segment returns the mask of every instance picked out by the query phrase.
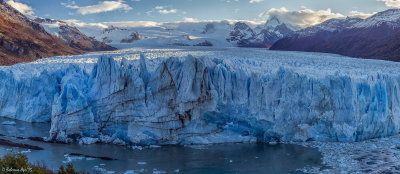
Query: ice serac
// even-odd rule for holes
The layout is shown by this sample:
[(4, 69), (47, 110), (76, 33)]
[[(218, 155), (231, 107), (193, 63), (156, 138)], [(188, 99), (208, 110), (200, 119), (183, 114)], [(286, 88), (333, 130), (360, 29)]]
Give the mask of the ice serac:
[[(310, 140), (321, 141), (356, 141), (397, 134), (400, 126), (399, 77), (380, 73), (363, 78), (338, 74), (332, 75), (313, 76), (305, 74), (300, 74), (288, 68), (283, 67), (272, 73), (264, 73), (238, 68), (228, 59), (189, 56), (178, 58), (169, 58), (161, 61), (154, 67), (150, 68), (144, 54), (140, 59), (133, 63), (126, 60), (116, 61), (111, 57), (103, 56), (99, 59), (92, 72), (88, 74), (76, 67), (60, 83), (62, 87), (52, 106), (52, 125), (49, 138), (65, 141), (70, 141), (82, 137), (89, 137), (101, 139), (119, 139), (132, 144), (178, 144), (269, 141), (306, 141)], [(0, 102), (2, 109), (4, 104)]]
[(268, 141), (305, 141), (309, 140), (322, 141), (356, 141), (397, 134), (400, 126), (399, 80), (399, 63), (383, 61), (355, 59), (327, 54), (278, 52), (254, 49), (234, 49), (211, 51), (150, 50), (128, 51), (114, 58), (107, 55), (89, 55), (51, 58), (26, 64), (19, 64), (8, 67), (0, 67), (0, 116), (32, 122), (51, 122), (50, 139), (69, 142), (76, 140), (86, 144), (97, 142), (125, 144), (178, 144)]
[[(15, 78), (13, 72), (9, 71), (0, 71), (0, 91), (1, 100), (0, 103), (0, 116), (5, 117), (32, 122), (38, 122), (49, 121), (51, 116), (51, 105), (54, 96), (57, 92), (57, 88), (54, 84), (56, 83), (56, 76), (48, 75), (46, 71), (44, 71), (38, 76), (34, 78), (28, 79), (23, 80)], [(37, 88), (42, 85), (46, 86), (46, 88)]]

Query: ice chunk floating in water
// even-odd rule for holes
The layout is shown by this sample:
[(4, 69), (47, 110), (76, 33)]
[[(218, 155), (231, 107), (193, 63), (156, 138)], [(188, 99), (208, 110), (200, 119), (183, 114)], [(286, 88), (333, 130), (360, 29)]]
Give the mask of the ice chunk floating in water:
[[(140, 144), (197, 144), (229, 142), (280, 141), (355, 141), (397, 134), (400, 126), (399, 81), (398, 63), (372, 60), (355, 59), (326, 54), (279, 52), (241, 49), (235, 50), (227, 50), (174, 51), (175, 57), (165, 58), (156, 55), (169, 55), (169, 51), (138, 50), (144, 53), (140, 56), (137, 50), (130, 50), (117, 56), (103, 55), (91, 66), (84, 63), (73, 63), (55, 70), (45, 70), (31, 76), (21, 78), (18, 74), (20, 66), (35, 68), (39, 62), (15, 66), (1, 69), (0, 78), (5, 79), (0, 82), (0, 115), (27, 121), (51, 121), (50, 138), (62, 141), (72, 141), (86, 136), (101, 141), (107, 135), (110, 142), (119, 139), (127, 143)], [(63, 61), (55, 58), (47, 61)], [(387, 71), (381, 73), (384, 66)]]
[(13, 121), (5, 121), (1, 123), (4, 125), (15, 125), (17, 124)]

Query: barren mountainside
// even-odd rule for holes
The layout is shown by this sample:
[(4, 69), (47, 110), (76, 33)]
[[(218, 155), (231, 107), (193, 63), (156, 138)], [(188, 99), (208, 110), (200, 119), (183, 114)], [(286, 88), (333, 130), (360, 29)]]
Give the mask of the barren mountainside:
[(116, 50), (116, 48), (110, 46), (102, 42), (97, 41), (94, 37), (89, 37), (87, 36), (81, 32), (75, 27), (73, 27), (62, 21), (52, 19), (36, 18), (35, 21), (43, 25), (47, 31), (54, 35), (59, 39), (71, 47), (74, 48), (86, 51), (107, 51)]
[(31, 20), (7, 4), (3, 0), (0, 3), (0, 65), (9, 65), (21, 62), (27, 62), (42, 58), (61, 55), (79, 54), (84, 53), (84, 51), (70, 47), (47, 32), (45, 30), (41, 25)]
[(275, 50), (302, 51), (313, 52), (319, 52), (332, 53), (355, 57), (395, 61), (400, 61), (400, 9), (391, 9), (377, 14), (364, 20), (360, 19), (354, 19), (350, 18), (344, 19), (332, 19), (313, 27), (301, 30), (280, 40), (274, 44), (270, 49)]

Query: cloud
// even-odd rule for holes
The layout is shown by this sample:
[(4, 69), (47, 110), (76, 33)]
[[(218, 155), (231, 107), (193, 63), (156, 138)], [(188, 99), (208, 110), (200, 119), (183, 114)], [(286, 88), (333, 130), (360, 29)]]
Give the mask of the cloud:
[[(122, 27), (120, 28), (139, 27), (153, 27), (162, 25), (164, 23), (160, 23), (151, 21), (130, 21), (112, 22), (108, 22), (92, 23), (88, 23), (75, 19), (71, 19), (67, 20), (62, 20), (66, 22), (70, 25), (81, 29), (104, 29), (110, 27), (108, 26)], [(91, 31), (93, 30), (88, 30)]]
[(165, 8), (166, 7), (160, 6), (156, 6), (155, 9), (160, 10)]
[(385, 2), (385, 5), (389, 7), (391, 7), (400, 8), (400, 0), (376, 0), (378, 1)]
[(79, 9), (80, 7), (75, 4), (75, 1), (71, 1), (70, 3), (61, 3), (61, 5), (65, 6), (67, 8), (75, 9)]
[(74, 19), (71, 19), (67, 20), (62, 20), (72, 26), (76, 27), (91, 28), (89, 27), (102, 28), (108, 28), (108, 26), (104, 24), (100, 23), (89, 23), (83, 22), (79, 20)]
[(163, 14), (177, 13), (177, 9), (167, 9), (167, 7), (163, 6), (156, 6), (155, 9), (158, 10), (158, 13)]
[(258, 3), (264, 1), (262, 0), (250, 0), (249, 3)]
[(120, 9), (127, 11), (134, 9), (131, 7), (122, 0), (118, 0), (116, 1), (102, 1), (95, 5), (85, 6), (81, 7), (76, 5), (74, 1), (73, 0), (71, 4), (61, 3), (61, 4), (68, 8), (74, 9), (78, 9), (77, 10), (78, 13), (83, 15), (90, 14), (106, 12), (117, 10), (122, 10)]
[(184, 22), (199, 22), (199, 20), (198, 19), (185, 17), (184, 20)]
[(366, 19), (367, 18), (375, 14), (376, 14), (376, 12), (370, 13), (365, 13), (357, 11), (350, 11), (349, 13), (349, 17), (358, 18)]
[(151, 21), (123, 21), (119, 22), (107, 22), (101, 23), (108, 26), (114, 26), (123, 28), (136, 27), (154, 27), (162, 25), (162, 23)]
[(176, 13), (178, 11), (176, 9), (172, 9), (168, 10), (165, 9), (157, 11), (162, 14)]
[(167, 25), (171, 26), (171, 24), (177, 24), (182, 22), (199, 23), (204, 23), (204, 24), (212, 22), (219, 23), (225, 23), (233, 25), (234, 24), (238, 22), (243, 22), (247, 24), (252, 27), (255, 27), (265, 22), (257, 22), (245, 20), (197, 20), (199, 19), (184, 17), (183, 21), (169, 22), (165, 22), (143, 21), (130, 21), (110, 22), (88, 23), (76, 19), (62, 20), (68, 23), (69, 25), (74, 26), (80, 29), (82, 29), (82, 32), (86, 31), (90, 31), (90, 32), (102, 30), (109, 27), (109, 26), (113, 26), (123, 28), (148, 27), (158, 27)]
[(9, 0), (8, 2), (7, 0), (7, 4), (11, 6), (20, 12), (25, 15), (32, 16), (34, 13), (33, 9), (29, 6), (25, 4), (18, 2), (17, 2), (13, 0)]
[(148, 11), (144, 12), (148, 15), (152, 15), (150, 14), (154, 11), (149, 10), (151, 11)]
[(296, 11), (290, 11), (288, 10), (284, 7), (283, 7), (279, 9), (273, 8), (265, 12), (260, 14), (259, 17), (264, 17), (268, 19), (274, 16), (275, 16), (286, 23), (297, 26), (303, 27), (307, 27), (319, 24), (329, 19), (336, 18), (344, 18), (345, 16), (339, 13), (334, 13), (330, 10), (332, 9), (314, 11), (309, 9), (303, 9)]

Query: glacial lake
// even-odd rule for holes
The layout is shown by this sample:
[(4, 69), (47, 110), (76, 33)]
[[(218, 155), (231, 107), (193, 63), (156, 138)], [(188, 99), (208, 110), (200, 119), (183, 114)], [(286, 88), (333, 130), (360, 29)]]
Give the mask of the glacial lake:
[[(0, 124), (0, 134), (4, 134), (0, 138), (10, 140), (14, 142), (24, 143), (41, 147), (46, 150), (30, 150), (13, 148), (6, 146), (0, 146), (0, 156), (10, 153), (21, 151), (27, 155), (30, 161), (35, 163), (39, 162), (44, 163), (53, 170), (57, 170), (60, 165), (70, 162), (78, 169), (83, 169), (90, 172), (97, 170), (102, 170), (108, 173), (185, 173), (193, 174), (202, 173), (212, 174), (215, 173), (241, 173), (245, 174), (268, 173), (303, 173), (296, 170), (306, 167), (322, 167), (321, 153), (316, 149), (303, 147), (298, 145), (282, 144), (272, 145), (264, 143), (244, 144), (226, 144), (206, 145), (184, 146), (166, 146), (147, 148), (140, 150), (117, 145), (103, 144), (81, 145), (76, 143), (70, 144), (55, 144), (32, 141), (27, 139), (19, 139), (15, 137), (43, 137), (48, 136), (48, 132), (50, 128), (50, 123), (29, 123), (21, 121), (15, 121), (17, 125), (6, 125)], [(111, 161), (91, 158), (66, 156), (70, 153), (79, 153), (94, 156), (103, 156), (118, 159)], [(14, 121), (0, 117), (0, 123), (7, 121)]]

